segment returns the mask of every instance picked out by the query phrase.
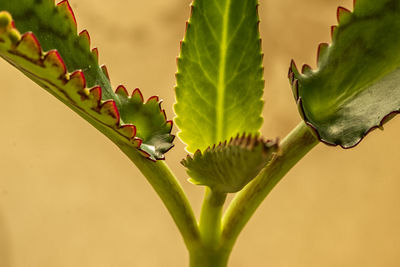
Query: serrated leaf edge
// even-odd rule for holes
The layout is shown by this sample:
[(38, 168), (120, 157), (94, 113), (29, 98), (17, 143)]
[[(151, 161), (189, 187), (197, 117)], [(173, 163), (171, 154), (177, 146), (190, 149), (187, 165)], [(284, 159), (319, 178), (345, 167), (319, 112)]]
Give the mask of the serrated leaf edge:
[[(214, 156), (218, 154), (222, 157), (227, 156), (233, 159), (243, 154), (245, 150), (261, 158), (259, 168), (256, 169), (258, 172), (272, 161), (274, 157), (280, 153), (279, 146), (279, 139), (273, 140), (265, 140), (257, 134), (252, 135), (244, 133), (243, 136), (239, 134), (235, 137), (230, 138), (229, 141), (220, 142), (208, 147), (202, 152), (198, 150), (191, 156), (189, 153), (186, 158), (181, 161), (182, 165), (187, 168), (187, 172), (191, 177), (186, 180), (195, 185), (209, 186), (213, 190), (222, 190), (204, 181), (200, 181), (193, 177), (190, 173), (199, 160), (201, 163), (207, 156)], [(238, 184), (234, 180), (231, 181), (230, 185), (226, 184), (230, 189), (225, 188), (220, 192), (229, 193), (234, 193), (239, 191), (247, 184), (256, 177), (257, 173), (253, 173), (249, 180), (242, 177)], [(225, 179), (221, 179), (223, 184), (227, 182)], [(231, 150), (231, 148), (235, 148), (240, 150)], [(255, 149), (257, 149), (257, 153), (255, 153)], [(261, 151), (259, 150), (261, 146)]]
[[(310, 72), (314, 71), (308, 64), (303, 64), (301, 73), (299, 72), (297, 66), (292, 58), (290, 65), (288, 74), (288, 78), (291, 85), (293, 94), (301, 117), (310, 128), (317, 138), (322, 142), (330, 146), (338, 146), (338, 145), (344, 149), (349, 149), (353, 148), (359, 144), (370, 132), (376, 129), (380, 129), (383, 130), (383, 125), (398, 114), (400, 114), (400, 110), (395, 110), (389, 113), (383, 117), (379, 124), (372, 127), (367, 130), (354, 145), (349, 146), (345, 146), (341, 144), (336, 144), (323, 139), (320, 135), (317, 129), (310, 121), (307, 117), (305, 113), (301, 98), (298, 91), (298, 81), (295, 77), (299, 75), (306, 75)], [(318, 44), (317, 61), (317, 68), (320, 66), (320, 62), (323, 57), (331, 44), (323, 43)], [(353, 12), (341, 6), (337, 7), (337, 20), (339, 25), (343, 17), (353, 13)], [(336, 36), (338, 25), (332, 25), (331, 28), (331, 39), (334, 40)], [(357, 0), (353, 0), (353, 11), (356, 4)]]
[[(181, 73), (179, 71), (179, 65), (180, 65), (179, 61), (183, 59), (182, 52), (182, 47), (187, 44), (186, 43), (186, 35), (188, 31), (191, 26), (192, 22), (191, 23), (192, 14), (194, 10), (195, 6), (193, 5), (194, 1), (190, 3), (190, 10), (189, 19), (185, 22), (184, 38), (180, 41), (179, 45), (179, 49), (180, 53), (176, 58), (176, 63), (178, 71), (175, 74), (175, 79), (177, 82), (178, 78), (178, 77)], [(258, 38), (260, 50), (261, 51), (259, 55), (261, 58), (260, 71), (263, 73), (265, 68), (263, 64), (264, 57), (264, 53), (262, 51), (262, 39), (260, 35), (260, 34), (258, 34)], [(258, 13), (259, 15), (259, 8), (260, 4), (258, 2), (255, 7), (257, 15), (257, 29), (258, 33), (259, 33), (260, 21), (261, 23)], [(181, 142), (185, 144), (186, 150), (185, 148), (186, 152), (189, 146), (182, 138), (180, 134), (182, 131), (179, 127), (179, 126), (177, 122), (178, 132), (177, 134), (179, 138), (180, 137)], [(264, 92), (265, 84), (265, 80), (264, 75), (262, 76), (263, 88), (263, 94)], [(175, 95), (178, 88), (178, 85), (176, 83), (175, 88)], [(265, 100), (261, 99), (262, 103), (262, 106), (265, 106), (264, 105), (264, 101)], [(264, 120), (261, 113), (260, 117), (263, 121)], [(177, 116), (176, 115), (175, 120), (179, 117)], [(177, 105), (178, 103), (177, 102), (173, 105)]]
[[(9, 12), (0, 10), (0, 14), (5, 14), (8, 18), (8, 24), (4, 27), (0, 27), (0, 33), (6, 31), (12, 38), (12, 49), (6, 52), (8, 52), (32, 62), (37, 65), (42, 66), (50, 66), (59, 73), (58, 79), (65, 84), (72, 83), (75, 89), (81, 96), (81, 101), (91, 100), (95, 105), (91, 108), (98, 113), (109, 116), (114, 121), (113, 125), (108, 124), (88, 114), (86, 110), (77, 103), (69, 98), (68, 94), (64, 92), (62, 88), (55, 86), (70, 102), (76, 108), (104, 126), (112, 129), (120, 135), (125, 138), (146, 158), (153, 161), (166, 159), (164, 154), (174, 146), (173, 141), (175, 136), (171, 134), (171, 147), (163, 153), (162, 158), (153, 158), (151, 155), (140, 148), (143, 142), (142, 139), (136, 136), (137, 131), (135, 125), (122, 123), (116, 103), (114, 99), (106, 100), (101, 100), (102, 90), (101, 86), (95, 86), (87, 89), (85, 76), (82, 70), (75, 70), (68, 73), (66, 65), (57, 50), (43, 51), (40, 43), (34, 33), (30, 32), (26, 32), (21, 35), (16, 27), (11, 15)], [(168, 134), (170, 134), (172, 129), (173, 124), (173, 120), (167, 120), (165, 110), (161, 108), (161, 101), (158, 96), (152, 96), (145, 102), (141, 92), (137, 87), (130, 96), (127, 90), (121, 84), (115, 91), (115, 93), (123, 87), (126, 94), (122, 96), (130, 98), (136, 94), (140, 94), (143, 105), (153, 101), (159, 102), (159, 110), (165, 119), (165, 123), (169, 129)], [(62, 12), (66, 12), (72, 23), (76, 26), (76, 19), (68, 0), (64, 0), (55, 5)], [(18, 47), (25, 45), (35, 50), (30, 52), (37, 53), (34, 59), (30, 58), (18, 52)], [(85, 39), (90, 48), (90, 36), (87, 30), (82, 30), (78, 35), (79, 38)], [(108, 78), (108, 72), (106, 66), (102, 64), (101, 68)], [(98, 60), (98, 49), (93, 47), (92, 52)], [(36, 76), (28, 70), (24, 69), (29, 74)], [(0, 38), (0, 43), (5, 41)]]
[(262, 137), (257, 136), (259, 135), (253, 135), (244, 133), (241, 135), (239, 134), (235, 137), (233, 137), (228, 140), (223, 141), (208, 147), (202, 152), (199, 148), (192, 156), (189, 153), (185, 159), (181, 160), (181, 164), (186, 167), (188, 163), (189, 163), (198, 157), (201, 157), (207, 153), (219, 152), (231, 146), (239, 146), (245, 149), (251, 150), (257, 146), (261, 144), (264, 146), (264, 151), (267, 151), (272, 148), (275, 148), (277, 154), (279, 151), (279, 140), (278, 138), (274, 140), (268, 139), (266, 140)]

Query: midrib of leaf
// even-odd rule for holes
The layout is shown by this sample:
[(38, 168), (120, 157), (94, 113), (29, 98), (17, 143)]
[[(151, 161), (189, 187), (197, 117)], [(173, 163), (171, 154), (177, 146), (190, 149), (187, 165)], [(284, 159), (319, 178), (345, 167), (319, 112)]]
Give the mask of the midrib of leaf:
[(193, 153), (198, 149), (202, 150), (213, 144), (223, 141), (235, 136), (239, 133), (257, 133), (262, 123), (261, 112), (263, 103), (261, 99), (264, 84), (262, 74), (262, 60), (258, 29), (257, 0), (194, 0), (192, 6), (192, 13), (187, 25), (187, 30), (181, 46), (181, 51), (178, 61), (177, 83), (176, 90), (177, 102), (174, 107), (177, 115), (176, 122), (180, 130), (178, 135), (187, 146), (187, 150)]
[(222, 140), (224, 136), (224, 130), (223, 126), (224, 118), (225, 93), (225, 85), (226, 87), (225, 78), (226, 60), (227, 42), (229, 15), (231, 0), (227, 0), (224, 8), (223, 21), (220, 48), (220, 59), (218, 81), (217, 92), (217, 104), (216, 111), (217, 109), (216, 128), (217, 126), (216, 135), (216, 140)]

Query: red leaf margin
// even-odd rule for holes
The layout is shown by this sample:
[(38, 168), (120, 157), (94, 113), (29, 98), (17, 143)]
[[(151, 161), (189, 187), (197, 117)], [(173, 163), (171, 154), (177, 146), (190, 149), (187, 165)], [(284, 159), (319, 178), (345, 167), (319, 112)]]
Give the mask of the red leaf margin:
[[(93, 103), (92, 110), (100, 114), (108, 116), (114, 123), (110, 125), (98, 120), (89, 114), (78, 104), (71, 100), (73, 105), (100, 123), (116, 131), (122, 136), (128, 139), (139, 151), (143, 156), (152, 161), (161, 160), (165, 159), (164, 155), (160, 158), (155, 158), (141, 148), (143, 140), (136, 136), (137, 132), (136, 126), (132, 124), (123, 124), (121, 120), (120, 113), (114, 99), (102, 100), (102, 89), (99, 85), (91, 88), (86, 88), (86, 79), (82, 70), (78, 70), (68, 73), (66, 65), (63, 59), (56, 49), (45, 52), (34, 33), (30, 32), (26, 32), (21, 35), (15, 25), (10, 14), (6, 11), (0, 11), (3, 15), (3, 23), (0, 27), (0, 36), (4, 31), (8, 32), (9, 37), (12, 42), (12, 50), (8, 51), (29, 61), (37, 65), (49, 68), (58, 75), (57, 79), (61, 81), (66, 85), (72, 84), (74, 88), (81, 96), (81, 101), (85, 101), (89, 100)], [(128, 92), (123, 85), (119, 85), (115, 91), (115, 95), (123, 89), (124, 93), (118, 95), (129, 98), (139, 94), (142, 104), (146, 104), (154, 101), (159, 103), (159, 110), (165, 120), (168, 132), (171, 136), (171, 147), (162, 153), (164, 154), (174, 146), (172, 142), (176, 136), (171, 135), (173, 120), (167, 120), (165, 110), (161, 108), (161, 101), (158, 96), (152, 96), (145, 102), (141, 91), (137, 87), (129, 97)], [(59, 12), (65, 13), (71, 24), (76, 28), (77, 24), (73, 11), (68, 0), (64, 0), (55, 5)], [(83, 30), (78, 34), (78, 38), (85, 41), (90, 49), (90, 36), (87, 30)], [(34, 54), (27, 55), (18, 52), (22, 46), (29, 47), (29, 51)], [(102, 64), (101, 69), (109, 80), (108, 70), (106, 66)], [(98, 49), (93, 47), (92, 52), (98, 60)], [(69, 99), (68, 94), (61, 88), (57, 88)], [(0, 37), (0, 44), (6, 41)], [(4, 18), (9, 21), (4, 24)]]

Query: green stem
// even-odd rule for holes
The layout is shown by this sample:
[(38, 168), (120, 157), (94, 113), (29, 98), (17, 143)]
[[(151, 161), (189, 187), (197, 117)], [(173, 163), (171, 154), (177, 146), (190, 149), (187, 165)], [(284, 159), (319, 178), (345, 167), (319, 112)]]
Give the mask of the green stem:
[(211, 250), (203, 248), (202, 248), (198, 250), (198, 251), (190, 253), (190, 267), (227, 267), (229, 257), (229, 253), (224, 253), (227, 251), (217, 250)]
[(190, 251), (190, 267), (226, 267), (228, 262), (229, 255), (229, 251), (226, 251), (225, 248), (220, 246), (221, 234), (222, 229), (221, 224), (223, 206), (225, 202), (227, 194), (225, 193), (220, 193), (212, 190), (208, 187), (205, 187), (205, 194), (201, 211), (199, 226), (202, 240), (201, 245), (197, 249)]
[(171, 215), (179, 230), (189, 251), (193, 250), (198, 247), (200, 240), (200, 234), (195, 216), (187, 198), (187, 197), (178, 181), (164, 161), (153, 162), (147, 159), (146, 159), (135, 150), (130, 147), (119, 145), (121, 149), (132, 161), (138, 168), (150, 183), (161, 199)]
[(239, 193), (235, 197), (230, 204), (222, 220), (222, 246), (226, 249), (231, 250), (238, 236), (255, 211), (269, 193), (291, 168), (313, 148), (320, 142), (314, 135), (309, 127), (303, 121), (280, 143), (280, 152), (260, 173), (254, 180)]
[(208, 187), (205, 187), (205, 194), (202, 207), (199, 226), (203, 244), (205, 246), (213, 249), (218, 247), (220, 238), (221, 230), (221, 225), (222, 211), (227, 195), (224, 193), (219, 193), (212, 190)]

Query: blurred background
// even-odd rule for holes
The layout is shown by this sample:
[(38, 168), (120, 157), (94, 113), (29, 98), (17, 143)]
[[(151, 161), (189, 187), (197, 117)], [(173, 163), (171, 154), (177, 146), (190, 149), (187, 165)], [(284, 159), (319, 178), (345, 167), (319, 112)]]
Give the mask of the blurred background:
[[(163, 205), (144, 178), (131, 163), (113, 144), (91, 126), (4, 61), (0, 61), (1, 106), (0, 115), (0, 267), (78, 267), (187, 266), (188, 258), (185, 247), (173, 222)], [(231, 256), (230, 267), (309, 267), (400, 266), (400, 194), (400, 148), (400, 118), (396, 118), (385, 126), (385, 132), (373, 131), (357, 148), (345, 150), (320, 144), (295, 167), (277, 186), (262, 205), (242, 233)], [(70, 0), (78, 21), (78, 29), (88, 28), (92, 38), (92, 46), (98, 46), (100, 53), (100, 62), (107, 64), (114, 88), (122, 82), (131, 92), (135, 87), (141, 88), (146, 98), (155, 94), (161, 96), (169, 118), (173, 118), (174, 92), (176, 61), (189, 12), (189, 0), (122, 1)], [(287, 79), (287, 71), (290, 59), (294, 58), (299, 66), (306, 62), (315, 67), (317, 43), (330, 41), (330, 25), (336, 24), (336, 7), (340, 5), (352, 9), (352, 0), (262, 0), (260, 4), (261, 32), (263, 40), (265, 75), (266, 82), (263, 135), (270, 138), (283, 137), (300, 121)], [(167, 161), (179, 177), (198, 215), (204, 189), (187, 183), (185, 171), (179, 162), (185, 155), (184, 146), (176, 139), (176, 147), (167, 154)]]

